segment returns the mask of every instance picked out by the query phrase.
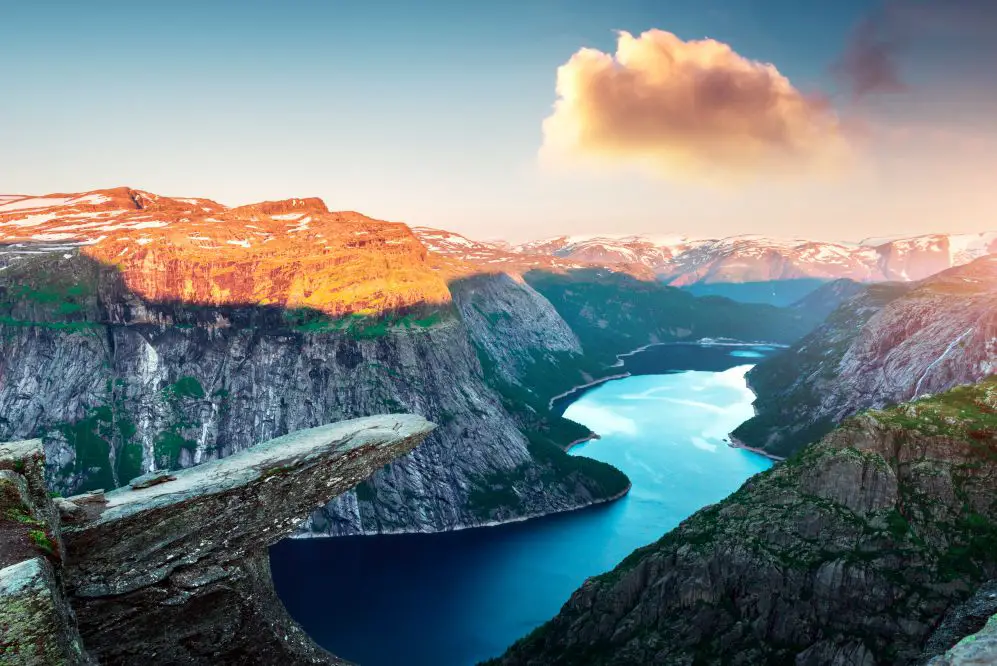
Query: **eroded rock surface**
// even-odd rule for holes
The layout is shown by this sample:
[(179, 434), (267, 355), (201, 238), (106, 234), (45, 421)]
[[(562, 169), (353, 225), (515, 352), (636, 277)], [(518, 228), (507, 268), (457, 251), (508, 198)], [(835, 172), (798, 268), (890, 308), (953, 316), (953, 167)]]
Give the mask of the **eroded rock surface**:
[(876, 409), (980, 381), (997, 371), (997, 256), (986, 256), (966, 265), (948, 270), (917, 283), (872, 285), (834, 311), (822, 325), (783, 353), (761, 362), (747, 374), (749, 383), (758, 396), (755, 402), (756, 416), (739, 426), (732, 435), (745, 444), (784, 457), (823, 436), (844, 419), (865, 409)]
[(329, 663), (341, 663), (312, 642), (287, 615), (272, 589), (266, 548), (292, 533), (310, 511), (358, 484), (388, 462), (411, 451), (435, 426), (419, 416), (391, 415), (357, 419), (285, 435), (228, 457), (138, 483), (107, 493), (68, 499), (85, 508), (86, 521), (65, 527), (67, 582), (86, 645), (104, 663)]
[(59, 526), (59, 515), (43, 482), (44, 457), (40, 439), (0, 444), (0, 663), (15, 666), (81, 666), (93, 663), (84, 648), (76, 625), (76, 619), (64, 592), (60, 567), (64, 555)]

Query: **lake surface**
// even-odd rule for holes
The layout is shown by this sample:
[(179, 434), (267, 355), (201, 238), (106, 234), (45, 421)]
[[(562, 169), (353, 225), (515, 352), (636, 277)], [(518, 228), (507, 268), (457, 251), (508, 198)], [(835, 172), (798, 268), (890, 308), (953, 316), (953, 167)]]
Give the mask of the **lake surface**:
[(517, 639), (556, 614), (568, 597), (586, 578), (610, 570), (634, 549), (655, 541), (692, 513), (729, 495), (748, 478), (772, 465), (768, 458), (726, 445), (727, 434), (754, 413), (744, 375), (755, 362), (775, 350), (765, 346), (659, 345), (620, 359), (632, 376), (599, 385), (557, 402), (557, 408), (602, 436), (570, 451), (616, 465), (630, 477), (633, 487), (627, 497), (613, 503), (566, 514), (502, 526), (445, 533), (284, 541), (271, 549), (273, 577), (279, 595), (290, 612), (317, 642), (340, 656), (365, 666), (466, 666), (497, 655)]

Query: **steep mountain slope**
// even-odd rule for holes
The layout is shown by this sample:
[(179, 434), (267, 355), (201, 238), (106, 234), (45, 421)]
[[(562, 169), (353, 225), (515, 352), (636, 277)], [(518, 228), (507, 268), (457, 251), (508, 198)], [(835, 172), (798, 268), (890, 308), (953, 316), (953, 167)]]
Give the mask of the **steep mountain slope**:
[(796, 340), (809, 331), (820, 321), (821, 316), (767, 305), (738, 303), (725, 298), (713, 297), (698, 298), (684, 291), (652, 281), (640, 281), (626, 274), (597, 269), (588, 269), (565, 273), (532, 271), (524, 275), (527, 282), (550, 302), (577, 335), (588, 355), (610, 362), (619, 354), (651, 343), (709, 338), (731, 338), (743, 341), (787, 343)]
[[(523, 434), (534, 424), (485, 381), (479, 346), (451, 298), (446, 280), (474, 268), (446, 263), (427, 251), (404, 225), (385, 223), (349, 213), (329, 213), (319, 199), (295, 199), (230, 209), (200, 199), (173, 199), (123, 188), (98, 192), (12, 200), (2, 209), (6, 244), (0, 250), (0, 438), (43, 437), (48, 455), (50, 482), (61, 491), (120, 486), (145, 470), (187, 466), (220, 457), (293, 430), (344, 418), (404, 410), (420, 413), (440, 424), (426, 445), (315, 515), (305, 529), (312, 534), (439, 530), (570, 509), (617, 496), (627, 488), (627, 478), (604, 464), (568, 457), (552, 442), (533, 443)], [(517, 345), (559, 350), (550, 305), (538, 297), (518, 298), (526, 287), (508, 280), (491, 291), (516, 305), (517, 315), (503, 330), (504, 344), (492, 344), (494, 354)], [(570, 387), (574, 378), (565, 375), (560, 390)]]
[[(404, 316), (349, 321), (261, 306), (207, 307), (146, 301), (128, 290), (120, 273), (79, 255), (27, 255), (3, 272), (0, 315), (0, 438), (44, 437), (52, 485), (62, 491), (118, 487), (143, 471), (189, 465), (223, 456), (284, 433), (333, 420), (396, 411), (416, 411), (441, 425), (422, 449), (378, 473), (370, 482), (316, 515), (307, 529), (322, 534), (450, 529), (495, 520), (573, 508), (620, 493), (627, 479), (606, 466), (595, 466), (603, 476), (591, 479), (560, 458), (536, 460), (517, 420), (511, 417), (486, 382), (468, 330), (451, 307), (420, 318)], [(487, 501), (496, 479), (511, 501), (496, 505)]]
[(871, 286), (841, 306), (819, 327), (785, 352), (761, 363), (748, 374), (749, 381), (758, 396), (755, 405), (757, 415), (734, 431), (733, 436), (744, 444), (783, 457), (821, 436), (847, 416), (869, 407), (881, 407), (982, 379), (997, 370), (997, 257), (988, 256), (911, 285), (892, 283)]
[[(118, 487), (144, 471), (192, 465), (226, 455), (292, 430), (373, 413), (412, 411), (441, 424), (425, 445), (314, 515), (305, 530), (314, 535), (449, 529), (568, 510), (618, 496), (629, 486), (625, 477), (608, 466), (565, 454), (561, 447), (590, 433), (550, 411), (551, 397), (614, 371), (615, 354), (658, 340), (728, 337), (791, 343), (815, 323), (803, 313), (740, 305), (724, 299), (698, 299), (639, 277), (648, 271), (638, 266), (589, 273), (558, 257), (525, 257), (494, 244), (477, 246), (475, 263), (443, 253), (471, 242), (441, 232), (419, 231), (430, 252), (405, 225), (376, 221), (354, 213), (331, 213), (319, 199), (294, 199), (230, 208), (203, 199), (167, 198), (126, 187), (73, 195), (5, 199), (0, 210), (0, 338), (0, 438), (41, 437), (45, 442), (51, 484), (62, 491)], [(489, 258), (512, 258), (492, 267)]]
[(796, 664), (800, 666), (918, 664), (922, 646), (947, 609), (967, 598), (980, 583), (997, 573), (997, 502), (997, 381), (990, 381), (885, 411), (856, 417), (796, 457), (755, 477), (725, 501), (701, 510), (653, 545), (637, 550), (610, 573), (587, 580), (553, 620), (513, 646), (496, 664), (511, 665), (654, 664)]

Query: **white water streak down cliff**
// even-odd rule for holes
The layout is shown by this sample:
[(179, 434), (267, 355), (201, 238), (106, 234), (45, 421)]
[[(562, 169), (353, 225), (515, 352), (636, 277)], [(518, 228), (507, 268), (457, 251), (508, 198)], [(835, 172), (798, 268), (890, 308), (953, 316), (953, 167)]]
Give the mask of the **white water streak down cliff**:
[(964, 339), (973, 332), (974, 328), (970, 327), (961, 335), (950, 343), (943, 353), (937, 359), (927, 366), (916, 384), (912, 398), (920, 397), (920, 392), (921, 386), (925, 379), (931, 371), (934, 368), (949, 355), (952, 350)]

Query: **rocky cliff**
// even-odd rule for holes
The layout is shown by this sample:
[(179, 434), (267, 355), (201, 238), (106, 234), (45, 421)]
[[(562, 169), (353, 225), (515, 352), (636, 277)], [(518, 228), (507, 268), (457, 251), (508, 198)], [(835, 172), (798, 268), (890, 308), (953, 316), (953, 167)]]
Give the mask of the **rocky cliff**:
[[(516, 305), (515, 317), (504, 311), (467, 325), (453, 306), (345, 320), (314, 311), (250, 306), (228, 307), (148, 301), (130, 290), (119, 273), (78, 253), (22, 255), (5, 269), (0, 287), (0, 437), (42, 437), (48, 454), (50, 483), (63, 492), (118, 487), (145, 471), (183, 467), (223, 457), (258, 442), (325, 422), (382, 412), (417, 411), (441, 425), (426, 445), (312, 517), (303, 533), (314, 535), (443, 530), (571, 509), (615, 496), (627, 488), (627, 479), (607, 466), (577, 461), (547, 447), (530, 446), (520, 415), (512, 415), (499, 394), (487, 383), (472, 335), (492, 332), (486, 318), (506, 316), (503, 351), (547, 344), (554, 350), (571, 347), (570, 331), (544, 331), (556, 318), (552, 308), (523, 285), (503, 277), (488, 291)], [(499, 366), (518, 373), (512, 358), (499, 356)]]
[(0, 528), (9, 533), (9, 524), (29, 520), (39, 524), (34, 544), (48, 559), (22, 554), (18, 563), (0, 570), (0, 644), (4, 663), (28, 666), (91, 664), (90, 652), (102, 664), (235, 664), (240, 663), (345, 664), (312, 642), (286, 613), (273, 590), (266, 549), (292, 532), (309, 511), (359, 483), (383, 465), (413, 450), (435, 426), (413, 414), (363, 418), (293, 433), (181, 472), (148, 474), (110, 493), (94, 492), (52, 502), (42, 481), (43, 456), (39, 440), (0, 446), (0, 466), (19, 469), (15, 482), (4, 476), (0, 481), (22, 492), (13, 502), (4, 486), (5, 511)]
[(783, 457), (821, 436), (845, 418), (865, 408), (878, 408), (981, 379), (997, 370), (997, 257), (989, 256), (910, 285), (891, 283), (870, 286), (829, 315), (825, 323), (781, 354), (757, 365), (747, 377), (758, 397), (755, 403), (757, 415), (734, 431), (733, 437), (746, 444)]
[(497, 665), (661, 664), (795, 664), (799, 666), (921, 664), (922, 647), (947, 610), (961, 602), (997, 571), (997, 397), (997, 380), (990, 381), (852, 419), (793, 458), (753, 478), (727, 500), (699, 511), (656, 543), (637, 550), (611, 572), (589, 580), (569, 600), (556, 618), (513, 646)]
[(997, 616), (997, 581), (992, 581), (982, 587), (967, 601), (949, 610), (926, 644), (921, 658), (927, 662), (927, 666), (969, 666), (975, 664), (997, 663), (997, 621), (992, 619)]
[(230, 209), (208, 200), (163, 197), (139, 190), (122, 189), (18, 199), (0, 209), (0, 232), (9, 243), (0, 249), (0, 439), (42, 437), (48, 456), (50, 484), (63, 492), (118, 488), (143, 472), (186, 467), (230, 455), (254, 443), (333, 420), (397, 411), (421, 413), (441, 425), (425, 445), (311, 516), (302, 536), (448, 530), (569, 510), (617, 497), (629, 487), (625, 476), (608, 466), (563, 454), (563, 447), (591, 433), (549, 411), (550, 397), (612, 373), (615, 355), (652, 342), (717, 336), (791, 343), (816, 322), (808, 313), (692, 296), (624, 272), (575, 270), (562, 259), (484, 266), (500, 257), (522, 259), (522, 255), (493, 245), (487, 258), (472, 264), (427, 251), (406, 226), (328, 210), (318, 199), (291, 199)]

